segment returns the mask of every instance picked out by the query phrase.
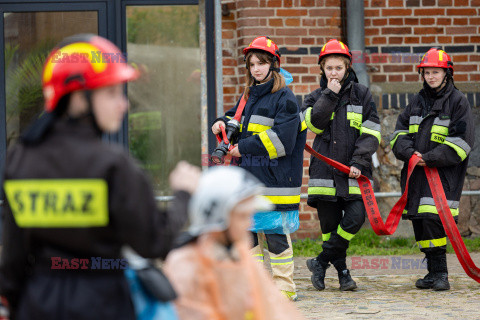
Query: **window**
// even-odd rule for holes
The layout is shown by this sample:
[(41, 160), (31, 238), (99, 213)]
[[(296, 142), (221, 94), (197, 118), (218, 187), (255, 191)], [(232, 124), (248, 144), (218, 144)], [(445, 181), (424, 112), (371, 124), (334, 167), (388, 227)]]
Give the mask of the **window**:
[(126, 6), (127, 28), (127, 53), (129, 62), (136, 66), (143, 75), (140, 79), (128, 85), (128, 95), (130, 103), (128, 122), (128, 139), (130, 152), (150, 174), (158, 195), (169, 195), (168, 176), (170, 172), (181, 159), (197, 165), (201, 165), (201, 103), (199, 27), (199, 14), (197, 5), (172, 6)]

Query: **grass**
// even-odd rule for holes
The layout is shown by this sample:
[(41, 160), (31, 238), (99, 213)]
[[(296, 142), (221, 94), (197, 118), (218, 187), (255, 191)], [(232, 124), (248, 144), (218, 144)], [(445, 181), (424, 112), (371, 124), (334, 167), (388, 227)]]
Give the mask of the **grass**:
[[(418, 254), (420, 253), (414, 237), (404, 238), (391, 238), (387, 236), (377, 236), (372, 230), (366, 229), (361, 229), (351, 241), (346, 255), (399, 255)], [(294, 241), (293, 246), (296, 257), (297, 256), (313, 257), (318, 255), (322, 250), (321, 246), (322, 244), (322, 239), (304, 239), (300, 240)], [(469, 252), (480, 252), (480, 238), (471, 239), (469, 238), (463, 238), (464, 242)], [(455, 253), (450, 243), (447, 244), (447, 253)]]

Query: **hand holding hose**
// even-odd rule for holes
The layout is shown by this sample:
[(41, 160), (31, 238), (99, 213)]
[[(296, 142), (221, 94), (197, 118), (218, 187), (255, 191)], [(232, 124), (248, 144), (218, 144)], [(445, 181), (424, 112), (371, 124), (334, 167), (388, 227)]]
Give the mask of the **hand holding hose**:
[(426, 166), (426, 164), (422, 157), (422, 154), (420, 152), (416, 151), (415, 150), (414, 155), (415, 155), (419, 157), (420, 159), (420, 160), (417, 165), (420, 166), (424, 166), (422, 167)]
[(222, 126), (225, 127), (225, 125), (223, 121), (218, 121), (216, 122), (215, 122), (211, 129), (213, 133), (213, 134), (217, 135), (217, 134), (221, 133), (221, 128)]

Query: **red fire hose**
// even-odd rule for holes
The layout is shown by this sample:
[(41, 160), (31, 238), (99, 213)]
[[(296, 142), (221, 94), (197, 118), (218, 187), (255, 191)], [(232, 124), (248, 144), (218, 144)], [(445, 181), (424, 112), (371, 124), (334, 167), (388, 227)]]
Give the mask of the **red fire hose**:
[[(461, 264), (467, 275), (476, 281), (480, 283), (480, 269), (476, 267), (472, 259), (465, 246), (449, 208), (438, 172), (436, 168), (424, 167), (437, 210), (447, 235)], [(373, 230), (378, 235), (390, 235), (395, 232), (401, 217), (407, 201), (409, 179), (415, 167), (420, 160), (419, 156), (413, 155), (409, 160), (407, 177), (405, 190), (401, 197), (390, 212), (388, 216), (385, 225), (379, 212), (377, 203), (369, 179), (363, 175), (357, 178), (367, 214)], [(350, 167), (322, 155), (317, 152), (307, 145), (305, 145), (305, 150), (326, 163), (347, 174), (350, 172)]]
[[(233, 118), (235, 120), (239, 123), (241, 122), (241, 118), (244, 108), (246, 104), (246, 101), (243, 94), (242, 96), (238, 106), (235, 114)], [(227, 138), (225, 127), (223, 124), (222, 126), (220, 126), (222, 133), (221, 135), (219, 134), (216, 135), (217, 140), (220, 144), (222, 141), (227, 145), (231, 144), (230, 143)], [(229, 145), (229, 150), (233, 149), (234, 147), (233, 145)]]

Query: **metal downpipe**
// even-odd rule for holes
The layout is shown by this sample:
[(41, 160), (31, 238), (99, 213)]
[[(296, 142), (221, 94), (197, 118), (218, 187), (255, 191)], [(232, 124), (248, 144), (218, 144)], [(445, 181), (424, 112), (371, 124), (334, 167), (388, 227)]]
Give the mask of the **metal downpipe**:
[(346, 0), (346, 16), (347, 34), (348, 48), (352, 51), (353, 59), (353, 68), (358, 76), (359, 83), (369, 87), (369, 78), (366, 67), (365, 60), (365, 41), (364, 18), (364, 1), (354, 0)]

